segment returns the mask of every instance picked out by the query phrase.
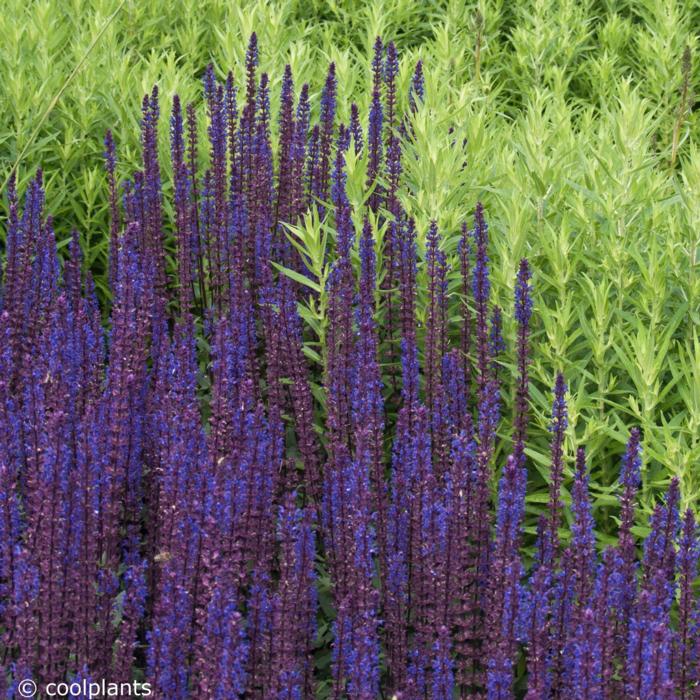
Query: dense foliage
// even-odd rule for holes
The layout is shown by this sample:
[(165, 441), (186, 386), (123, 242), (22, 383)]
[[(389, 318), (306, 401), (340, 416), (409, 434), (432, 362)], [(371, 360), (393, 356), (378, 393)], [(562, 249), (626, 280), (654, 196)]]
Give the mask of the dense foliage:
[[(700, 91), (697, 52), (700, 5), (694, 0), (478, 0), (333, 0), (183, 0), (166, 4), (123, 0), (5, 0), (0, 21), (0, 188), (4, 194), (11, 166), (17, 162), (17, 185), (23, 192), (39, 165), (44, 169), (48, 211), (54, 218), (60, 255), (66, 257), (73, 228), (79, 232), (84, 268), (92, 272), (100, 301), (108, 301), (108, 196), (101, 163), (105, 130), (112, 129), (119, 146), (118, 179), (140, 167), (138, 116), (143, 93), (157, 83), (165, 97), (164, 118), (168, 118), (171, 94), (195, 103), (199, 128), (205, 128), (205, 110), (197, 97), (204, 68), (212, 60), (221, 79), (229, 68), (243, 76), (247, 38), (254, 29), (261, 39), (261, 68), (268, 72), (273, 103), (279, 99), (284, 65), (289, 62), (297, 78), (308, 82), (315, 111), (327, 64), (334, 61), (338, 77), (338, 118), (348, 124), (353, 100), (365, 120), (370, 106), (372, 47), (377, 34), (395, 41), (402, 57), (398, 80), (405, 94), (415, 62), (423, 60), (428, 90), (414, 125), (413, 157), (404, 163), (403, 182), (413, 195), (402, 202), (416, 220), (419, 249), (429, 220), (437, 219), (447, 254), (456, 255), (459, 228), (468, 215), (464, 204), (483, 201), (491, 226), (492, 287), (495, 303), (509, 305), (519, 258), (529, 257), (537, 279), (531, 374), (532, 420), (528, 450), (535, 472), (527, 498), (527, 513), (539, 512), (547, 485), (548, 392), (557, 371), (565, 371), (570, 384), (567, 450), (573, 454), (576, 440), (587, 444), (597, 535), (612, 541), (617, 469), (630, 428), (642, 426), (645, 456), (639, 505), (647, 515), (674, 475), (682, 479), (684, 507), (699, 494), (700, 416), (700, 352), (698, 301), (700, 297), (700, 154), (696, 96)], [(164, 174), (164, 212), (173, 220), (167, 134), (162, 129), (158, 146)], [(693, 51), (685, 94), (683, 53), (687, 44)], [(516, 329), (506, 313), (503, 334), (512, 339)], [(0, 220), (7, 217), (6, 199), (0, 197)], [(513, 396), (504, 391), (504, 406), (511, 411)], [(447, 147), (466, 140), (463, 154)]]
[[(496, 246), (488, 235), (488, 209), (457, 187), (458, 221), (441, 221), (443, 198), (415, 176), (444, 177), (416, 146), (433, 125), (422, 62), (402, 81), (396, 46), (374, 41), (368, 110), (338, 100), (338, 66), (330, 63), (318, 101), (309, 85), (295, 86), (291, 68), (285, 69), (274, 115), (268, 74), (259, 74), (257, 37), (252, 35), (240, 84), (230, 74), (220, 81), (212, 65), (205, 73), (206, 138), (193, 106), (173, 97), (169, 128), (172, 182), (164, 187), (159, 149), (160, 95), (156, 87), (142, 99), (140, 167), (121, 183), (112, 132), (105, 139), (111, 304), (101, 310), (92, 274), (85, 272), (77, 232), (61, 264), (40, 172), (30, 181), (20, 207), (14, 174), (10, 179), (0, 327), (0, 626), (5, 685), (11, 697), (21, 679), (149, 680), (158, 698), (372, 698), (397, 694), (404, 698), (692, 698), (700, 687), (700, 602), (694, 590), (700, 549), (694, 514), (681, 508), (682, 484), (674, 477), (643, 531), (637, 527), (636, 503), (642, 479), (641, 431), (632, 428), (607, 505), (618, 521), (614, 541), (597, 544), (584, 442), (573, 455), (568, 383), (580, 380), (568, 372), (553, 376), (547, 460), (530, 448), (531, 373), (539, 360), (533, 341), (533, 269), (524, 257), (512, 271), (513, 313), (503, 311), (491, 293)], [(471, 168), (460, 130), (449, 130), (441, 157), (460, 172)], [(527, 482), (538, 484), (538, 469), (545, 471), (547, 491), (537, 515), (525, 513)], [(503, 337), (504, 320), (514, 329), (512, 344)], [(536, 532), (533, 548), (525, 528), (532, 519)]]

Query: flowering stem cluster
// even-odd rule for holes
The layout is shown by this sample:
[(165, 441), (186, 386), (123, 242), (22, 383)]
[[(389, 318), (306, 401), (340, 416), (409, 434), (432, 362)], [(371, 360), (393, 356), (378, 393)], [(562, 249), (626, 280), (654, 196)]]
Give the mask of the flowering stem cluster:
[[(309, 85), (296, 90), (290, 67), (284, 73), (276, 118), (253, 34), (240, 88), (231, 73), (221, 82), (211, 66), (204, 75), (207, 133), (199, 133), (195, 107), (173, 99), (169, 128), (173, 189), (163, 187), (158, 141), (161, 118), (158, 88), (144, 98), (141, 124), (142, 168), (119, 182), (118, 147), (109, 133), (105, 138), (112, 306), (101, 311), (75, 235), (62, 263), (45, 205), (41, 172), (30, 182), (21, 205), (12, 179), (0, 304), (0, 695), (14, 698), (19, 682), (148, 678), (157, 698), (304, 698), (516, 698), (692, 698), (700, 683), (700, 606), (695, 588), (700, 548), (694, 512), (679, 513), (678, 481), (655, 510), (642, 549), (634, 526), (641, 465), (641, 433), (633, 428), (621, 468), (619, 542), (598, 554), (584, 448), (571, 455), (565, 376), (554, 379), (548, 505), (540, 517), (534, 562), (523, 557), (528, 458), (530, 331), (533, 312), (530, 265), (522, 259), (515, 275), (513, 363), (503, 333), (505, 313), (492, 302), (487, 212), (476, 202), (472, 230), (465, 222), (457, 252), (448, 250), (438, 222), (416, 222), (402, 206), (402, 149), (412, 137), (411, 119), (424, 107), (423, 65), (416, 66), (408, 95), (401, 94), (395, 45), (375, 41), (369, 112), (350, 106), (348, 124), (339, 123), (336, 69), (330, 65), (317, 110), (311, 110)], [(331, 234), (321, 279), (290, 230), (315, 221)], [(321, 296), (325, 301), (323, 356), (314, 351), (307, 312)], [(365, 205), (354, 207), (348, 194), (348, 161), (365, 166)], [(512, 428), (507, 430), (502, 399), (508, 366), (515, 367)]]

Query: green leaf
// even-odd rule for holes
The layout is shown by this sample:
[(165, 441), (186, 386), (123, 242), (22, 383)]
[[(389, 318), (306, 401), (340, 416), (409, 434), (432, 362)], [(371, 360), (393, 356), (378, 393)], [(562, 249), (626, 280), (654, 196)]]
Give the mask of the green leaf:
[(319, 284), (302, 274), (292, 269), (283, 266), (273, 261), (272, 264), (278, 270), (291, 279), (319, 293), (321, 292), (321, 288)]

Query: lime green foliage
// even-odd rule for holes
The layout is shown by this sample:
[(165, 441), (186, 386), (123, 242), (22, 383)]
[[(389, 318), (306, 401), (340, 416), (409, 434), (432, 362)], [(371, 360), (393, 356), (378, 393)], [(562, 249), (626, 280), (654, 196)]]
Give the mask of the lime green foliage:
[[(570, 457), (576, 440), (587, 446), (597, 509), (613, 504), (610, 488), (616, 479), (619, 456), (630, 425), (641, 425), (645, 446), (644, 497), (646, 505), (674, 473), (681, 477), (686, 501), (700, 493), (700, 121), (693, 105), (700, 86), (699, 4), (694, 0), (485, 0), (477, 4), (456, 0), (373, 0), (298, 0), (289, 2), (184, 0), (172, 3), (106, 0), (5, 0), (0, 20), (0, 181), (4, 181), (21, 153), (20, 186), (39, 165), (47, 172), (47, 203), (63, 241), (76, 226), (102, 293), (106, 296), (107, 200), (101, 155), (105, 129), (113, 128), (124, 170), (138, 164), (138, 124), (142, 94), (157, 82), (166, 103), (175, 91), (186, 101), (199, 98), (202, 70), (212, 60), (221, 76), (231, 67), (240, 80), (247, 37), (254, 28), (260, 38), (262, 68), (270, 73), (274, 97), (286, 62), (317, 93), (328, 61), (336, 62), (341, 97), (352, 96), (367, 113), (371, 46), (377, 34), (396, 41), (401, 53), (401, 79), (406, 86), (417, 58), (425, 61), (426, 100), (416, 116), (413, 141), (404, 160), (410, 195), (404, 203), (424, 235), (430, 218), (438, 218), (448, 254), (455, 254), (459, 225), (471, 216), (476, 199), (483, 200), (491, 228), (494, 287), (500, 304), (510, 306), (517, 259), (528, 255), (535, 271), (534, 436), (530, 452), (535, 482), (544, 480), (548, 462), (546, 425), (554, 373), (562, 368), (571, 387)], [(305, 309), (305, 319), (322, 340), (324, 312), (322, 295), (315, 307)], [(292, 234), (300, 241), (313, 242), (322, 234), (317, 220)], [(350, 196), (362, 198), (362, 167), (350, 175)], [(690, 47), (691, 66), (684, 71), (683, 53)], [(167, 130), (163, 128), (163, 160), (167, 162)], [(309, 358), (318, 357), (319, 344), (308, 346)], [(350, 101), (341, 99), (341, 120)], [(318, 249), (313, 264), (324, 265)], [(537, 493), (529, 506), (539, 508)]]

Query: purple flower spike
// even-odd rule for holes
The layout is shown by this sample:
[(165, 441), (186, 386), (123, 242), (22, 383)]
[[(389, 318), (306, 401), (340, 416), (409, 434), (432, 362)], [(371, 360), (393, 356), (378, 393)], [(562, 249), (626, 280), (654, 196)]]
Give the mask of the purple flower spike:
[(596, 622), (593, 610), (586, 608), (583, 613), (581, 620), (575, 633), (571, 651), (572, 657), (571, 679), (569, 689), (573, 697), (583, 700), (600, 700), (604, 698), (602, 682), (602, 662), (600, 630)]
[(319, 212), (322, 218), (326, 210), (322, 203), (328, 201), (331, 164), (331, 152), (334, 134), (334, 127), (337, 104), (336, 98), (337, 82), (335, 64), (331, 62), (327, 75), (321, 99), (320, 130), (318, 140), (318, 150), (311, 185), (312, 194), (319, 202)]
[(565, 434), (568, 424), (568, 414), (565, 396), (567, 389), (563, 374), (559, 373), (556, 378), (554, 389), (554, 398), (552, 410), (552, 421), (550, 427), (552, 433), (549, 499), (548, 508), (548, 536), (552, 554), (555, 558), (558, 553), (560, 516), (562, 505), (560, 495), (563, 478), (564, 458), (563, 450)]
[(291, 254), (290, 247), (285, 235), (284, 229), (279, 223), (289, 223), (295, 220), (294, 186), (293, 181), (296, 177), (294, 165), (294, 134), (295, 130), (294, 111), (294, 85), (290, 66), (286, 64), (283, 78), (280, 101), (281, 101), (279, 121), (279, 162), (277, 186), (276, 217), (276, 248), (284, 252), (280, 256), (288, 266), (291, 260)]
[(587, 606), (591, 597), (595, 570), (595, 546), (594, 521), (589, 500), (589, 479), (585, 459), (585, 452), (583, 448), (577, 450), (576, 469), (572, 494), (572, 510), (574, 518), (571, 528), (572, 536), (570, 548), (567, 559), (571, 564), (572, 569), (571, 576), (574, 581), (575, 596), (579, 606)]
[(618, 649), (620, 644), (618, 628), (623, 601), (624, 586), (623, 569), (623, 561), (616, 547), (609, 547), (603, 552), (602, 561), (597, 568), (593, 597), (593, 607), (596, 619), (596, 624), (600, 631), (600, 640), (601, 678), (604, 692), (607, 698), (622, 693), (621, 685), (617, 678)]
[(386, 48), (385, 82), (386, 86), (386, 101), (385, 116), (387, 136), (386, 141), (386, 168), (388, 183), (386, 198), (387, 208), (397, 219), (400, 214), (400, 205), (398, 199), (398, 192), (402, 168), (401, 163), (401, 146), (397, 113), (397, 82), (399, 66), (396, 48), (394, 43), (390, 42)]
[(681, 700), (692, 697), (691, 688), (697, 685), (699, 672), (694, 654), (693, 643), (694, 627), (697, 623), (700, 610), (693, 594), (693, 586), (698, 574), (698, 563), (700, 556), (700, 544), (697, 525), (692, 510), (688, 509), (684, 514), (678, 552), (677, 565), (679, 578), (680, 598), (679, 602), (677, 647), (675, 653), (674, 675), (678, 697)]
[(416, 64), (411, 83), (411, 88), (409, 94), (409, 105), (412, 112), (418, 108), (418, 104), (424, 100), (424, 78), (422, 61), (419, 60)]
[(359, 153), (362, 151), (364, 143), (362, 127), (360, 121), (359, 110), (357, 104), (353, 102), (351, 105), (350, 116), (350, 130), (353, 140), (355, 153)]
[(116, 153), (114, 140), (111, 130), (107, 130), (104, 141), (105, 151), (104, 155), (107, 175), (108, 179), (110, 210), (110, 220), (109, 275), (110, 284), (114, 285), (117, 278), (117, 271), (116, 267), (117, 261), (118, 238), (120, 226), (120, 218), (118, 206), (118, 199), (116, 173)]
[(454, 684), (453, 663), (450, 657), (450, 651), (449, 634), (447, 628), (443, 626), (439, 629), (438, 637), (434, 645), (433, 651), (434, 659), (432, 672), (431, 697), (435, 700), (451, 700), (454, 695)]
[(639, 595), (629, 626), (628, 647), (626, 671), (626, 692), (628, 696), (648, 700), (672, 700), (675, 696), (671, 678), (672, 634), (668, 622), (663, 620), (663, 614), (654, 603), (652, 594), (644, 589)]
[(674, 477), (671, 481), (664, 504), (657, 505), (650, 519), (651, 532), (644, 543), (642, 587), (650, 591), (653, 595), (653, 603), (669, 609), (675, 596), (676, 552), (675, 547), (677, 535), (680, 527), (679, 509), (680, 495), (678, 478)]
[(384, 429), (384, 403), (382, 393), (382, 382), (379, 361), (377, 328), (374, 317), (375, 307), (376, 264), (373, 233), (369, 220), (365, 219), (360, 244), (360, 274), (358, 306), (356, 316), (358, 333), (355, 345), (352, 392), (354, 441), (358, 453), (368, 452), (370, 462), (370, 473), (373, 495), (373, 508), (377, 518), (376, 529), (382, 570), (385, 570), (387, 511), (387, 490), (384, 475), (383, 437)]
[(309, 658), (315, 632), (315, 622), (317, 598), (314, 586), (315, 580), (314, 569), (315, 545), (311, 511), (303, 511), (295, 507), (296, 494), (291, 492), (286, 496), (279, 513), (280, 577), (276, 593), (272, 601), (271, 664), (272, 679), (269, 689), (270, 697), (302, 697), (306, 681), (312, 669)]
[(619, 549), (628, 569), (632, 566), (635, 553), (635, 545), (631, 530), (634, 523), (635, 503), (637, 491), (641, 481), (641, 465), (640, 432), (638, 428), (632, 428), (622, 464), (620, 480), (623, 490), (620, 496), (621, 510), (619, 536)]
[(181, 314), (190, 314), (194, 301), (194, 286), (196, 277), (194, 268), (196, 244), (192, 229), (192, 188), (190, 178), (186, 163), (186, 156), (183, 129), (183, 119), (179, 97), (175, 95), (173, 99), (173, 106), (171, 120), (171, 148), (174, 182), (174, 196), (178, 266), (179, 296), (179, 305)]
[(376, 212), (383, 200), (378, 181), (383, 156), (382, 135), (384, 120), (384, 112), (382, 104), (382, 79), (383, 45), (380, 37), (376, 37), (374, 48), (374, 56), (372, 64), (373, 86), (369, 118), (368, 132), (367, 136), (369, 153), (368, 157), (367, 188), (372, 191), (369, 200), (369, 207)]
[(549, 523), (545, 516), (541, 516), (538, 522), (538, 530), (535, 567), (530, 577), (529, 587), (523, 598), (520, 626), (527, 641), (527, 659), (528, 689), (525, 700), (538, 700), (549, 695), (551, 685), (549, 642), (551, 627), (550, 615), (553, 601), (552, 596), (551, 545), (548, 533)]
[(520, 460), (511, 454), (505, 466), (499, 484), (498, 515), (496, 525), (496, 536), (490, 566), (489, 596), (486, 621), (491, 637), (488, 651), (487, 674), (488, 697), (500, 699), (513, 698), (513, 668), (516, 660), (517, 642), (517, 622), (520, 614), (519, 605), (522, 598), (521, 579), (523, 572), (519, 553), (526, 484), (526, 471)]
[(524, 458), (524, 449), (527, 433), (529, 390), (529, 350), (530, 324), (532, 309), (532, 304), (530, 282), (531, 275), (527, 259), (522, 259), (519, 265), (515, 288), (515, 316), (517, 324), (517, 352), (518, 380), (515, 398), (515, 411), (513, 436), (514, 452), (519, 459)]
[(471, 297), (471, 258), (472, 249), (469, 232), (466, 224), (464, 222), (458, 247), (461, 281), (461, 307), (460, 350), (462, 358), (462, 369), (466, 391), (465, 400), (469, 399), (470, 385), (473, 373), (470, 358), (472, 343), (472, 319), (468, 301)]
[(354, 460), (345, 455), (338, 458), (326, 474), (326, 498), (324, 504), (324, 520), (330, 536), (331, 560), (335, 580), (334, 595), (338, 617), (335, 622), (332, 670), (336, 694), (345, 686), (349, 697), (365, 700), (376, 697), (379, 687), (378, 651), (379, 645), (378, 591), (373, 587), (374, 567), (374, 535), (369, 490), (369, 455), (366, 450)]
[(398, 273), (399, 293), (401, 306), (399, 311), (401, 335), (401, 355), (403, 384), (402, 389), (402, 397), (405, 405), (412, 405), (418, 401), (418, 358), (416, 334), (415, 308), (416, 292), (416, 256), (415, 227), (413, 221), (408, 221), (400, 227), (396, 224), (389, 224), (395, 230), (400, 246), (398, 253)]
[(246, 685), (246, 663), (248, 659), (249, 649), (245, 637), (241, 615), (237, 610), (235, 598), (231, 592), (226, 590), (224, 584), (216, 587), (206, 611), (206, 621), (205, 646), (206, 662), (201, 665), (197, 685), (200, 696), (219, 700), (233, 700), (244, 696)]
[(478, 202), (476, 207), (475, 216), (475, 226), (472, 232), (476, 254), (476, 262), (473, 277), (473, 296), (476, 307), (476, 325), (478, 382), (480, 401), (486, 393), (490, 377), (489, 347), (488, 338), (488, 306), (490, 294), (489, 261), (487, 249), (488, 243), (488, 228), (484, 218), (482, 203)]
[(492, 369), (495, 376), (497, 372), (496, 358), (507, 349), (502, 335), (502, 312), (499, 306), (494, 306), (492, 313), (489, 345), (489, 349), (493, 364)]
[(428, 307), (426, 311), (426, 346), (425, 350), (426, 394), (426, 404), (430, 410), (435, 409), (442, 392), (442, 378), (441, 373), (443, 357), (446, 351), (446, 318), (447, 266), (445, 254), (439, 249), (439, 236), (437, 223), (433, 221), (426, 238), (426, 262), (428, 278)]

